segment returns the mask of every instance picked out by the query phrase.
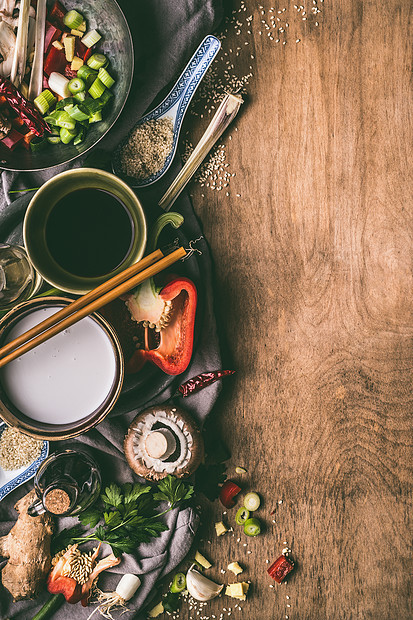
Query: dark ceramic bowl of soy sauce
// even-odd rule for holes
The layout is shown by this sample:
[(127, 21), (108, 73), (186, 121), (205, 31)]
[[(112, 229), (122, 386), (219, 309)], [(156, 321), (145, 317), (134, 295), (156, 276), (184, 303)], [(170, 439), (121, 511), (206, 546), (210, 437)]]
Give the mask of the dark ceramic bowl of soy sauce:
[[(8, 170), (23, 171), (32, 171), (45, 169), (67, 163), (84, 154), (101, 140), (112, 127), (122, 111), (130, 91), (134, 69), (134, 55), (132, 38), (126, 18), (116, 0), (84, 0), (80, 3), (76, 0), (64, 0), (63, 4), (66, 10), (76, 9), (82, 13), (87, 21), (88, 30), (96, 29), (103, 37), (96, 45), (96, 51), (105, 54), (109, 61), (110, 72), (115, 79), (115, 84), (110, 88), (113, 96), (110, 102), (105, 108), (102, 121), (94, 123), (89, 127), (83, 142), (77, 145), (69, 144), (49, 144), (46, 148), (36, 152), (31, 152), (20, 146), (12, 150), (0, 143), (0, 168)], [(47, 2), (48, 8), (53, 4), (51, 0)]]
[(79, 295), (86, 293), (140, 260), (145, 250), (147, 231), (144, 213), (140, 202), (128, 185), (114, 175), (102, 170), (87, 168), (78, 168), (60, 173), (45, 183), (35, 194), (28, 205), (23, 224), (23, 235), (25, 247), (30, 260), (38, 273), (50, 284), (60, 290)]

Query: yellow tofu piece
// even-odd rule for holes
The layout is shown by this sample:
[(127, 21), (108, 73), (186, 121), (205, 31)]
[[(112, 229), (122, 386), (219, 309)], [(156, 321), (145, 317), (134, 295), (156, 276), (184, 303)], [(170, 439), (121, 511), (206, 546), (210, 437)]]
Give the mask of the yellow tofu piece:
[(70, 62), (72, 61), (74, 57), (75, 43), (75, 37), (71, 36), (66, 36), (63, 41), (64, 46), (65, 50), (65, 56), (67, 61)]
[(231, 597), (236, 599), (245, 601), (246, 599), (246, 595), (243, 590), (243, 586), (242, 583), (235, 583), (233, 584), (229, 584), (226, 588), (225, 594)]
[(56, 48), (56, 49), (61, 50), (65, 47), (64, 46), (60, 41), (56, 40), (51, 44)]
[(75, 29), (71, 29), (71, 35), (81, 37), (84, 35), (84, 34), (85, 33), (80, 30)]
[(203, 567), (203, 568), (208, 569), (213, 565), (198, 551), (197, 551), (195, 555), (195, 561)]
[(83, 22), (78, 26), (78, 30), (82, 32), (83, 33), (85, 33), (87, 28), (86, 22), (84, 19)]
[(148, 612), (148, 617), (152, 618), (156, 618), (157, 617), (164, 612), (164, 608), (162, 602), (160, 602), (152, 609)]
[(77, 71), (82, 65), (83, 67), (84, 62), (82, 59), (76, 56), (75, 55), (71, 63), (71, 68), (73, 71)]
[(217, 536), (220, 536), (224, 534), (228, 531), (228, 529), (222, 521), (220, 522), (215, 523), (215, 527)]
[(243, 568), (240, 566), (238, 562), (233, 562), (229, 564), (227, 568), (236, 575), (237, 575), (243, 572)]
[(247, 594), (250, 586), (250, 584), (245, 582), (242, 582), (241, 584), (243, 589), (243, 593), (246, 594)]

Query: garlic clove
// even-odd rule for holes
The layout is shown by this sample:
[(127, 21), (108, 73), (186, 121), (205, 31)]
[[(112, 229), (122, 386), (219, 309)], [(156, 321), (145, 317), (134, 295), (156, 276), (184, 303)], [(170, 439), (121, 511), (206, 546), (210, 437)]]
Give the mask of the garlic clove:
[(188, 571), (186, 576), (187, 586), (186, 586), (189, 593), (193, 598), (199, 601), (208, 601), (218, 596), (221, 592), (224, 586), (218, 584), (207, 578), (194, 568), (193, 564)]

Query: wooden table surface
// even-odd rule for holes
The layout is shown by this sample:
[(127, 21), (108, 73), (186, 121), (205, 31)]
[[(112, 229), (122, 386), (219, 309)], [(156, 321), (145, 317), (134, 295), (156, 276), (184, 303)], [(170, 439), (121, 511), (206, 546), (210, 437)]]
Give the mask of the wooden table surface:
[[(235, 599), (219, 598), (204, 607), (200, 617), (225, 618), (230, 614), (250, 620), (300, 619), (406, 619), (413, 616), (409, 595), (410, 551), (409, 509), (411, 505), (412, 328), (411, 98), (409, 88), (411, 54), (408, 0), (306, 0), (305, 5), (284, 0), (276, 4), (235, 1), (216, 68), (215, 84), (220, 88), (236, 76), (245, 82), (245, 103), (237, 121), (222, 139), (210, 177), (193, 182), (190, 190), (215, 259), (218, 315), (228, 360), (237, 370), (236, 378), (228, 380), (212, 418), (216, 433), (222, 434), (232, 454), (227, 473), (241, 482), (242, 488), (258, 490), (264, 501), (258, 515), (266, 525), (261, 537), (247, 539), (238, 529), (217, 539), (213, 523), (222, 518), (234, 526), (234, 509), (223, 516), (217, 501), (205, 517), (199, 547), (215, 564), (208, 574), (224, 583), (238, 580), (226, 570), (228, 562), (237, 560), (247, 568), (240, 578), (251, 579), (251, 594), (239, 613)], [(285, 585), (277, 586), (265, 572), (271, 562), (288, 546), (297, 566)], [(211, 114), (211, 103), (204, 91), (205, 113), (196, 117), (196, 125), (203, 131)], [(183, 610), (180, 617), (199, 618), (194, 611)], [(241, 464), (249, 473), (237, 477), (234, 471)]]

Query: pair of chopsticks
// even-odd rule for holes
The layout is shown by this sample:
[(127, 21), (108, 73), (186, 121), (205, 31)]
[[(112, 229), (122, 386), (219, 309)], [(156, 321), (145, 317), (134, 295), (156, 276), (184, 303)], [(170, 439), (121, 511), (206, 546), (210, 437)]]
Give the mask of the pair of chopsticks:
[(54, 336), (135, 287), (145, 280), (159, 273), (185, 256), (186, 252), (182, 246), (165, 256), (161, 250), (157, 250), (81, 297), (75, 300), (53, 315), (43, 321), (4, 346), (0, 350), (0, 368)]

